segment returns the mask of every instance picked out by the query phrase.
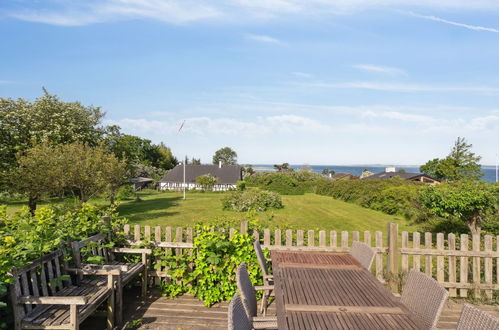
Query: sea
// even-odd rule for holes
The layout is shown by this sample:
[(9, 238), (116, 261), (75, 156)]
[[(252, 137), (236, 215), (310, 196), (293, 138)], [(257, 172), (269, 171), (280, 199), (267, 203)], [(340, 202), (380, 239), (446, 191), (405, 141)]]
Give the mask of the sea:
[[(380, 165), (353, 165), (349, 166), (341, 165), (288, 165), (295, 170), (299, 170), (305, 167), (310, 168), (313, 172), (320, 173), (325, 169), (333, 170), (336, 172), (349, 173), (358, 176), (366, 169), (374, 173), (384, 172), (387, 167), (395, 167), (396, 172), (402, 169), (409, 173), (419, 173), (419, 166), (415, 165), (402, 165), (398, 166), (388, 165)], [(496, 170), (495, 166), (482, 166), (483, 177), (481, 179), (488, 182), (496, 182)], [(252, 164), (253, 169), (258, 172), (265, 171), (275, 171), (273, 165), (265, 164)]]

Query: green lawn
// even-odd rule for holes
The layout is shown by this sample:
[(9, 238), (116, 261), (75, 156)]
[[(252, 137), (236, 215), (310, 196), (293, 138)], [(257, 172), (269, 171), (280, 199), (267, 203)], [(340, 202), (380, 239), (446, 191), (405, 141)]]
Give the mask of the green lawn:
[[(273, 210), (261, 213), (242, 213), (222, 210), (221, 200), (225, 193), (187, 193), (187, 199), (183, 201), (181, 193), (171, 192), (159, 192), (151, 190), (138, 193), (143, 201), (130, 200), (121, 202), (118, 208), (119, 214), (128, 218), (131, 224), (171, 226), (180, 226), (185, 227), (192, 226), (199, 222), (213, 221), (217, 219), (223, 218), (238, 222), (242, 220), (256, 219), (263, 225), (268, 228), (315, 230), (346, 230), (373, 231), (377, 230), (386, 231), (386, 223), (395, 222), (399, 224), (399, 230), (415, 231), (418, 227), (410, 225), (408, 221), (399, 216), (393, 216), (361, 207), (355, 204), (343, 202), (330, 197), (311, 194), (288, 196), (282, 195), (284, 208), (279, 210)], [(8, 214), (18, 211), (21, 207), (26, 205), (26, 201), (8, 203), (7, 208)], [(107, 205), (109, 201), (102, 199), (91, 199), (91, 203), (102, 205)], [(64, 201), (54, 199), (39, 203), (39, 207), (50, 203), (59, 204)], [(65, 203), (75, 203), (71, 199)]]
[(386, 231), (386, 225), (389, 221), (398, 223), (400, 230), (416, 230), (403, 217), (387, 215), (383, 213), (364, 208), (357, 205), (337, 200), (330, 197), (309, 194), (293, 196), (282, 196), (284, 208), (280, 210), (274, 210), (261, 213), (248, 214), (222, 210), (221, 201), (224, 195), (223, 193), (187, 193), (187, 199), (183, 201), (181, 193), (147, 191), (140, 194), (142, 201), (124, 201), (118, 208), (119, 213), (127, 217), (132, 224), (171, 226), (191, 226), (199, 222), (209, 221), (218, 218), (226, 218), (239, 221), (250, 217), (259, 219), (266, 226), (283, 228), (325, 230), (357, 230), (361, 231), (368, 230), (372, 231), (377, 230)]

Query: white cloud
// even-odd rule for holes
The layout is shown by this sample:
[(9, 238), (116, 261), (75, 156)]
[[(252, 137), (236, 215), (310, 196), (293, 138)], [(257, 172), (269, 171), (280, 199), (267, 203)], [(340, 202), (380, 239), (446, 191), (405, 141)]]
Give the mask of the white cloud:
[(191, 0), (176, 1), (172, 0), (101, 0), (99, 1), (59, 1), (55, 3), (60, 5), (55, 9), (50, 10), (46, 9), (24, 9), (10, 13), (10, 16), (22, 20), (56, 25), (69, 26), (79, 26), (110, 21), (132, 19), (151, 19), (176, 24), (180, 24), (195, 21), (210, 19), (222, 15), (216, 7), (204, 4)]
[(308, 83), (297, 82), (296, 84), (299, 85), (311, 87), (330, 88), (343, 88), (362, 89), (382, 91), (399, 92), (449, 92), (472, 93), (497, 94), (499, 93), (499, 87), (481, 86), (462, 86), (440, 85), (413, 84), (399, 83), (391, 83), (367, 81), (362, 81), (360, 82), (327, 83), (320, 82)]
[(407, 73), (402, 69), (394, 67), (386, 66), (380, 66), (368, 64), (358, 64), (353, 66), (354, 68), (365, 71), (379, 73), (393, 75), (406, 75)]
[(443, 23), (452, 25), (476, 31), (484, 31), (496, 33), (499, 33), (499, 29), (474, 25), (471, 25), (457, 22), (444, 19), (439, 17), (433, 16), (422, 15), (410, 12), (411, 15), (416, 17), (430, 20)]
[[(119, 0), (46, 0), (38, 2), (16, 2), (16, 10), (10, 10), (7, 15), (22, 20), (57, 25), (70, 26), (87, 25), (102, 22), (121, 20), (144, 19), (151, 19), (176, 24), (217, 19), (229, 22), (281, 19), (293, 15), (320, 15), (343, 14), (383, 7), (393, 9), (439, 9), (462, 10), (490, 10), (499, 9), (499, 1), (493, 0), (395, 0), (241, 0)], [(31, 8), (24, 4), (29, 3)], [(453, 25), (454, 22), (445, 22)]]
[(279, 44), (283, 43), (281, 41), (275, 38), (271, 37), (267, 35), (263, 35), (247, 34), (246, 37), (247, 39), (251, 40), (266, 43)]
[(294, 72), (291, 72), (292, 75), (303, 78), (311, 78), (314, 76), (311, 74), (306, 73), (302, 72), (297, 72), (298, 71)]

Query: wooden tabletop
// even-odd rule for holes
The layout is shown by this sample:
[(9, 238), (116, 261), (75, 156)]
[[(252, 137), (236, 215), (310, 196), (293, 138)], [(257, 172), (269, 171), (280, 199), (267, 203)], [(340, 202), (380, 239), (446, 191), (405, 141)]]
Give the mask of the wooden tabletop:
[[(307, 252), (284, 252), (272, 251), (272, 257), (278, 324), (278, 329), (418, 329), (422, 328), (407, 309), (393, 297), (391, 293), (368, 271), (360, 266), (356, 260), (347, 254)], [(331, 264), (327, 264), (326, 260), (332, 260)], [(311, 263), (318, 260), (318, 265)]]

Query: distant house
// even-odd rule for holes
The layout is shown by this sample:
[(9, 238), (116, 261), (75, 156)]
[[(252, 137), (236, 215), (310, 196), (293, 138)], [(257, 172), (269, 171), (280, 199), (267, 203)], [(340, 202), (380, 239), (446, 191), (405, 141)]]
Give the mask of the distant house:
[(425, 174), (419, 173), (396, 172), (394, 167), (389, 167), (383, 172), (377, 173), (363, 178), (361, 178), (365, 180), (370, 179), (390, 179), (395, 177), (399, 177), (406, 180), (412, 181), (416, 181), (425, 183), (433, 185), (439, 184), (440, 180), (429, 176)]
[[(196, 184), (196, 178), (200, 176), (210, 174), (218, 179), (220, 183), (213, 187), (213, 191), (225, 191), (236, 187), (236, 182), (242, 180), (242, 166), (236, 165), (185, 165), (185, 185), (186, 189), (194, 189), (201, 190), (204, 188)], [(159, 190), (180, 190), (184, 188), (184, 165), (178, 165), (168, 172), (159, 182)]]
[(137, 191), (137, 190), (141, 190), (151, 185), (154, 181), (153, 179), (144, 177), (138, 177), (130, 179), (130, 181), (132, 184), (132, 188)]
[(359, 177), (349, 173), (345, 173), (339, 172), (331, 175), (331, 174), (327, 177), (333, 180), (346, 180), (359, 179)]

